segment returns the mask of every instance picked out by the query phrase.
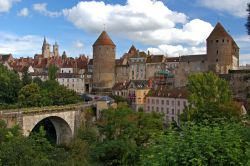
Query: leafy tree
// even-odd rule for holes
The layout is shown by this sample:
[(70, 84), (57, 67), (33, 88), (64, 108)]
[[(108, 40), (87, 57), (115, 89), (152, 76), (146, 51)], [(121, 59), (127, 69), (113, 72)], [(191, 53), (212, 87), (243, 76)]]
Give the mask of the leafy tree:
[(145, 147), (157, 134), (163, 130), (162, 125), (162, 119), (160, 115), (156, 114), (146, 114), (142, 112), (136, 112), (132, 110), (127, 107), (120, 107), (117, 109), (110, 109), (102, 111), (102, 115), (100, 121), (97, 122), (97, 141), (91, 145), (91, 149), (92, 155), (94, 160), (98, 161), (102, 164), (107, 165), (137, 165), (139, 155)]
[(200, 125), (189, 123), (182, 127), (181, 133), (170, 128), (166, 134), (162, 133), (144, 152), (141, 156), (142, 165), (193, 165), (205, 165), (245, 165), (249, 164), (250, 159), (249, 154), (249, 143), (241, 133), (250, 130), (238, 124), (228, 123), (222, 125), (220, 124), (214, 124), (213, 126), (205, 125)]
[(44, 86), (43, 85), (43, 81), (40, 79), (42, 78), (36, 77), (33, 79), (33, 83), (35, 83), (40, 87)]
[(22, 82), (23, 86), (30, 84), (32, 81), (32, 79), (28, 71), (28, 67), (26, 66), (25, 66), (22, 73)]
[(56, 78), (56, 74), (58, 70), (58, 67), (55, 65), (50, 65), (48, 69), (48, 74), (49, 80), (55, 80)]
[(247, 23), (245, 25), (247, 29), (248, 35), (250, 35), (250, 3), (248, 3), (247, 6), (248, 17), (247, 18)]
[(17, 102), (18, 96), (18, 91), (20, 90), (21, 86), (21, 82), (19, 78), (18, 74), (13, 71), (8, 70), (6, 67), (1, 64), (0, 65), (0, 105), (3, 104), (15, 104), (13, 103)]
[(237, 118), (240, 116), (240, 107), (234, 102), (232, 102), (231, 93), (228, 83), (224, 80), (220, 79), (219, 77), (214, 74), (210, 72), (211, 73), (206, 73), (194, 74), (189, 77), (188, 84), (188, 95), (189, 95), (188, 99), (189, 105), (186, 109), (185, 112), (182, 116), (182, 120), (192, 120), (196, 122), (202, 122), (205, 120), (214, 121), (218, 122), (225, 119), (229, 119), (234, 117)]
[(19, 91), (19, 95), (18, 100), (19, 98), (19, 104), (20, 102), (21, 106), (29, 107), (34, 106), (39, 106), (40, 104), (41, 95), (40, 92), (40, 88), (37, 84), (33, 83), (30, 84), (25, 86)]

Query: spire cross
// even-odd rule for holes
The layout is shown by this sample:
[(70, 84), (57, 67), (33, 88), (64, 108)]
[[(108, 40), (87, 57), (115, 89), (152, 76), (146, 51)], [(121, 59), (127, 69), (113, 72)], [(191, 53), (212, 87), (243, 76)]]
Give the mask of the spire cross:
[(104, 22), (103, 27), (104, 25), (104, 32), (106, 29), (106, 24)]

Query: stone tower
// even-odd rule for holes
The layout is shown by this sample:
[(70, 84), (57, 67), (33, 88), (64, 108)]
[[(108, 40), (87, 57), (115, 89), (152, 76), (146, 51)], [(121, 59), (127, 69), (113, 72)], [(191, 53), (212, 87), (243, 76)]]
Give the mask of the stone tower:
[(93, 45), (93, 93), (99, 94), (103, 94), (103, 95), (111, 93), (111, 89), (113, 86), (115, 82), (115, 58), (116, 46), (110, 38), (106, 31), (103, 31), (96, 41)]
[(227, 74), (229, 69), (237, 69), (239, 66), (239, 48), (232, 37), (228, 34), (228, 33), (220, 23), (217, 23), (217, 24), (207, 39), (207, 56), (208, 70), (212, 71), (218, 74)]
[(53, 55), (56, 57), (60, 56), (59, 55), (59, 47), (56, 41), (55, 44), (53, 46)]
[(42, 54), (44, 58), (49, 58), (50, 56), (50, 44), (48, 44), (45, 37), (44, 38), (42, 49)]

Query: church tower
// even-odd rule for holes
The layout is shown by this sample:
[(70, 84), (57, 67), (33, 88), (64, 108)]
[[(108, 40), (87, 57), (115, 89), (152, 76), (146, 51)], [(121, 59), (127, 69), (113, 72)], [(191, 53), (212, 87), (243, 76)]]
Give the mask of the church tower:
[(220, 23), (217, 23), (217, 24), (207, 39), (207, 55), (208, 69), (218, 74), (227, 74), (229, 69), (237, 69), (239, 66), (239, 48), (232, 37), (228, 34), (228, 33)]
[(48, 44), (45, 37), (44, 38), (42, 49), (42, 54), (44, 58), (49, 58), (50, 56), (50, 44)]
[(105, 95), (111, 93), (111, 90), (115, 82), (115, 59), (116, 55), (115, 54), (116, 50), (116, 46), (110, 38), (106, 31), (103, 31), (96, 41), (93, 45), (93, 85), (92, 90), (93, 88), (93, 93), (101, 94)]
[(59, 46), (56, 41), (55, 44), (53, 46), (53, 54), (55, 57), (59, 57)]

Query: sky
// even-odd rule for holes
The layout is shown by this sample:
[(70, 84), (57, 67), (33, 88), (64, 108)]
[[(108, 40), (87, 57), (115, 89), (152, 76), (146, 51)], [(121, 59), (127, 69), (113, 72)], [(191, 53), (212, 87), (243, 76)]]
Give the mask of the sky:
[(89, 1), (71, 0), (0, 0), (0, 53), (12, 53), (16, 58), (23, 57), (32, 57), (37, 53), (41, 53), (41, 49), (44, 36), (46, 36), (48, 42), (52, 45), (56, 42), (60, 45), (59, 51), (61, 53), (66, 50), (67, 56), (76, 57), (82, 54), (92, 57), (92, 46), (95, 41), (103, 30), (106, 30), (117, 47), (116, 58), (120, 58), (124, 53), (128, 51), (132, 44), (138, 49), (144, 51), (149, 51), (153, 54), (163, 54), (171, 57), (175, 56), (206, 53), (206, 39), (213, 29), (218, 21), (222, 24), (235, 40), (240, 48), (240, 63), (245, 64), (250, 63), (250, 36), (248, 36), (245, 26), (247, 16), (246, 7), (249, 0), (157, 0), (93, 0)]

